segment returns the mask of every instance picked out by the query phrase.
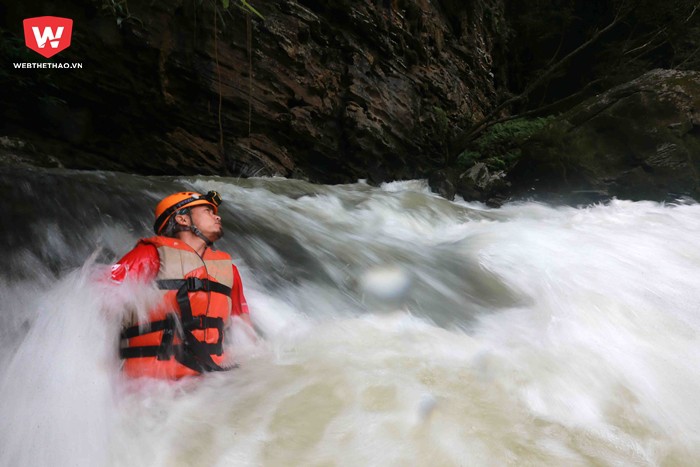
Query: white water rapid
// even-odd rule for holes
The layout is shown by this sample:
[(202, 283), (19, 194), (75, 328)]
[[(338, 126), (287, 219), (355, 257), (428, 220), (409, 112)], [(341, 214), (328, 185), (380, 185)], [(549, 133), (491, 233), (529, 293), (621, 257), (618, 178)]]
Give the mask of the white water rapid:
[[(399, 182), (376, 188), (367, 185), (323, 186), (281, 179), (149, 178), (116, 174), (61, 171), (5, 173), (2, 238), (7, 246), (0, 286), (0, 466), (523, 466), (700, 466), (700, 205), (621, 201), (579, 208), (520, 203), (498, 209), (444, 200), (429, 193), (422, 181)], [(179, 383), (128, 382), (119, 374), (116, 346), (120, 308), (128, 303), (146, 307), (142, 293), (97, 279), (141, 237), (150, 235), (151, 209), (161, 196), (187, 188), (221, 191), (226, 235), (219, 247), (231, 253), (242, 274), (246, 294), (260, 338), (256, 343), (234, 329), (231, 340), (241, 368)]]

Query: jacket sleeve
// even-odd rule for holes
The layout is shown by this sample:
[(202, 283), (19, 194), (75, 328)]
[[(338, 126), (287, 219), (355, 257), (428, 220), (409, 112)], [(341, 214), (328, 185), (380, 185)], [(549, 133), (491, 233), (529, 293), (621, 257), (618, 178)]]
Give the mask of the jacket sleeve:
[(234, 278), (231, 295), (232, 305), (231, 315), (235, 316), (249, 314), (248, 306), (244, 295), (241, 277), (236, 266), (232, 264), (233, 272), (233, 278)]
[(111, 267), (111, 279), (116, 282), (121, 283), (127, 280), (133, 280), (141, 282), (146, 282), (154, 280), (159, 270), (160, 262), (156, 247), (152, 245), (143, 243), (139, 244)]

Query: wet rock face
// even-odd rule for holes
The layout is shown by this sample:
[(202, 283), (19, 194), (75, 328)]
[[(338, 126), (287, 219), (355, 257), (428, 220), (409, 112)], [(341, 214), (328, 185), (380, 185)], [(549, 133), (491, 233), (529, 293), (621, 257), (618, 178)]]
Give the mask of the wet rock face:
[(578, 197), (588, 194), (593, 198), (610, 197), (661, 200), (671, 197), (684, 195), (699, 198), (700, 189), (700, 73), (669, 70), (654, 70), (629, 83), (612, 89), (575, 107), (541, 134), (531, 139), (523, 149), (523, 157), (510, 175), (516, 195), (523, 196), (556, 193)]
[(325, 183), (354, 181), (361, 177), (376, 181), (424, 176), (445, 161), (448, 139), (492, 107), (496, 97), (493, 72), (502, 26), (502, 0), (479, 0), (463, 6), (448, 2), (417, 0), (381, 1), (268, 0), (253, 3), (266, 19), (246, 16), (233, 0), (228, 10), (223, 10), (221, 1), (194, 2), (183, 0), (164, 2), (129, 1), (127, 10), (114, 11), (115, 2), (84, 0), (81, 4), (60, 0), (50, 6), (31, 0), (7, 7), (1, 26), (21, 38), (21, 19), (41, 15), (69, 16), (74, 19), (73, 45), (58, 56), (63, 60), (83, 62), (83, 70), (49, 76), (29, 75), (10, 92), (4, 111), (7, 123), (1, 136), (20, 138), (38, 151), (48, 152), (67, 167), (119, 169), (143, 173), (207, 173), (301, 177)]

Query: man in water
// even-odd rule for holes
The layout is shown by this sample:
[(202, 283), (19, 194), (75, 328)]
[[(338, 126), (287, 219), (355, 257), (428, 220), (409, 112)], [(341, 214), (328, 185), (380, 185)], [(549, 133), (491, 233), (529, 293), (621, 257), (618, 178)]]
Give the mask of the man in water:
[(223, 227), (217, 211), (222, 199), (218, 193), (212, 191), (204, 195), (194, 192), (179, 192), (166, 197), (155, 208), (155, 237), (143, 239), (112, 268), (112, 279), (120, 283), (124, 281), (155, 282), (162, 296), (159, 304), (149, 311), (148, 322), (130, 321), (121, 333), (120, 356), (124, 361), (124, 373), (133, 377), (145, 376), (157, 378), (174, 379), (206, 372), (225, 370), (224, 331), (232, 316), (237, 316), (250, 326), (249, 310), (244, 296), (240, 275), (230, 256), (213, 248), (213, 243), (223, 236)]

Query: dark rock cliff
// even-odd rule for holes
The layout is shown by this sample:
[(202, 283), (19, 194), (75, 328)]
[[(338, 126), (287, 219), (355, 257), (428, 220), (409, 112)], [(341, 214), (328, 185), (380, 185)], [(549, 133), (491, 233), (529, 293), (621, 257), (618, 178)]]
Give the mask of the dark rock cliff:
[(515, 195), (567, 199), (577, 198), (583, 201), (616, 197), (636, 200), (640, 199), (663, 200), (669, 197), (688, 196), (700, 199), (700, 71), (654, 70), (626, 84), (614, 88), (580, 104), (561, 116), (545, 130), (524, 144), (522, 158), (509, 176)]
[[(4, 102), (0, 132), (6, 153), (40, 164), (166, 174), (197, 173), (301, 177), (325, 183), (353, 181), (363, 177), (374, 181), (425, 176), (445, 162), (448, 140), (494, 106), (499, 78), (494, 62), (502, 59), (502, 0), (476, 0), (471, 2), (275, 0), (252, 2), (265, 19), (245, 13), (233, 0), (228, 10), (215, 0), (162, 2), (93, 0), (44, 2), (31, 0), (3, 7), (1, 14)], [(12, 62), (47, 62), (23, 46), (22, 25), (23, 18), (48, 15), (68, 17), (75, 21), (71, 47), (48, 61), (83, 63), (81, 70), (12, 69)]]

